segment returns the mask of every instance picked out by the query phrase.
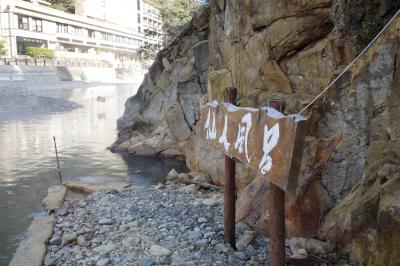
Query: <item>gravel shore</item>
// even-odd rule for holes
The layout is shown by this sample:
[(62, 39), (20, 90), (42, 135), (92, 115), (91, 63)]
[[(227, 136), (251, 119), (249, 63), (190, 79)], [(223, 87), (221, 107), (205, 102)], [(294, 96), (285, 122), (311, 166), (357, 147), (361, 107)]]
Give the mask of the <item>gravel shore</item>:
[(201, 189), (196, 185), (186, 185), (167, 181), (167, 184), (150, 187), (131, 187), (117, 193), (111, 192), (93, 193), (82, 199), (71, 199), (66, 201), (63, 208), (56, 210), (56, 223), (53, 236), (50, 240), (44, 265), (202, 265), (268, 265), (267, 251), (268, 243), (267, 238), (252, 231), (246, 224), (241, 223), (236, 226), (237, 240), (237, 251), (223, 243), (222, 193)]

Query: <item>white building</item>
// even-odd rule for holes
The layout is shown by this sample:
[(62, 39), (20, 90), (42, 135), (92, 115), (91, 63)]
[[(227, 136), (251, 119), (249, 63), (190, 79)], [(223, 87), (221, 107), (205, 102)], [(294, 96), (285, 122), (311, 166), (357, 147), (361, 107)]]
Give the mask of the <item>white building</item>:
[[(157, 7), (144, 0), (76, 0), (76, 14), (72, 14), (53, 9), (48, 2), (37, 0), (0, 0), (0, 37), (5, 40), (8, 52), (6, 57), (15, 58), (25, 57), (26, 47), (46, 47), (54, 50), (56, 57), (63, 58), (101, 59), (110, 61), (114, 64), (120, 64), (126, 62), (138, 62), (137, 50), (146, 43), (161, 43), (161, 20)], [(149, 28), (156, 29), (157, 35), (149, 37), (144, 34), (144, 30)]]

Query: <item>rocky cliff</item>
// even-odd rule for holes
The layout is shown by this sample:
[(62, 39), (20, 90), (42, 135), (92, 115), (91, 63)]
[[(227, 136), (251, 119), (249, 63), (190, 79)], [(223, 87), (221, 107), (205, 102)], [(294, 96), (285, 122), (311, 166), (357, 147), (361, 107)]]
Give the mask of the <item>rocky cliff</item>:
[[(160, 52), (136, 95), (127, 101), (125, 115), (118, 121), (119, 137), (113, 146), (113, 150), (125, 150), (136, 155), (171, 155), (184, 157), (191, 170), (210, 173), (214, 183), (222, 184), (223, 155), (202, 141), (198, 135), (199, 105), (208, 101), (221, 99), (224, 87), (233, 86), (239, 89), (238, 106), (265, 107), (271, 99), (280, 98), (285, 100), (285, 114), (297, 113), (350, 63), (400, 7), (400, 2), (394, 0), (338, 1), (326, 0), (309, 1), (213, 0), (208, 9), (204, 9), (169, 47)], [(399, 249), (396, 244), (400, 239), (400, 81), (399, 40), (400, 18), (396, 18), (392, 24), (362, 58), (318, 101), (304, 113), (309, 121), (308, 134), (297, 196), (286, 196), (286, 225), (288, 237), (294, 236), (319, 237), (334, 243), (354, 262), (367, 265), (400, 265)], [(237, 219), (247, 221), (264, 232), (269, 219), (265, 215), (268, 186), (249, 169), (237, 163), (238, 204)]]

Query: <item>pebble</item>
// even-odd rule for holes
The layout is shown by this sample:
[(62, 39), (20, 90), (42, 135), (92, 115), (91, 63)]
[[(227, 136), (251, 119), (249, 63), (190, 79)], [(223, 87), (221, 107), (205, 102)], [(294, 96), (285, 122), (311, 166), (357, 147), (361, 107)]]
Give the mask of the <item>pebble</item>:
[(113, 220), (108, 218), (103, 218), (105, 219), (100, 219), (99, 222), (100, 225), (111, 225), (115, 222)]
[(100, 260), (96, 263), (96, 266), (107, 266), (110, 262), (111, 260), (109, 258), (105, 258)]
[(179, 189), (179, 191), (187, 193), (192, 193), (196, 191), (197, 191), (197, 189), (196, 185), (192, 184), (191, 185), (185, 186)]
[(333, 247), (329, 244), (325, 242), (315, 239), (308, 239), (306, 246), (306, 250), (310, 253), (317, 254), (327, 254), (333, 251)]
[(164, 247), (157, 245), (152, 245), (150, 248), (150, 253), (155, 256), (168, 256), (172, 254), (172, 252), (168, 249)]
[(83, 246), (86, 244), (86, 241), (84, 237), (82, 236), (78, 236), (77, 241), (78, 245)]
[(177, 177), (179, 180), (186, 181), (190, 181), (190, 176), (186, 173), (179, 173)]
[(194, 243), (196, 246), (206, 246), (208, 244), (208, 240), (206, 239), (201, 239), (197, 241)]
[(232, 247), (231, 247), (224, 243), (219, 243), (215, 245), (215, 249), (219, 252), (222, 253), (226, 253), (233, 250)]
[(209, 238), (215, 235), (215, 232), (208, 232), (204, 234), (204, 238)]
[(114, 244), (110, 243), (110, 244), (101, 245), (95, 248), (94, 247), (94, 251), (98, 253), (102, 256), (103, 256), (107, 255), (116, 249), (118, 247)]
[(206, 223), (207, 221), (208, 220), (204, 217), (200, 217), (199, 219), (198, 217), (198, 222), (201, 223)]
[(151, 266), (155, 264), (157, 262), (152, 258), (147, 256), (143, 256), (139, 258), (139, 260), (138, 265), (141, 266)]
[(94, 237), (91, 241), (93, 243), (102, 243), (104, 239), (102, 236), (96, 236), (98, 237)]
[(237, 250), (242, 251), (246, 249), (254, 238), (254, 234), (243, 234), (238, 238), (236, 242), (236, 246)]
[(85, 208), (87, 205), (87, 203), (82, 201), (80, 202), (78, 202), (78, 206), (81, 208)]
[[(66, 214), (62, 216), (56, 213), (56, 224), (54, 228), (53, 236), (69, 236), (76, 239), (67, 245), (48, 245), (47, 250), (45, 265), (54, 257), (59, 265), (107, 265), (111, 266), (124, 265), (211, 265), (216, 264), (224, 266), (233, 265), (245, 265), (246, 259), (265, 251), (268, 245), (267, 238), (261, 235), (256, 235), (247, 249), (245, 254), (233, 255), (236, 251), (223, 243), (223, 217), (220, 208), (209, 208), (213, 205), (221, 206), (221, 192), (206, 191), (198, 192), (188, 193), (179, 191), (180, 187), (187, 187), (180, 184), (171, 183), (175, 188), (164, 187), (162, 190), (155, 187), (130, 187), (116, 194), (108, 194), (103, 192), (93, 193), (83, 198), (77, 199), (69, 199), (65, 202)], [(247, 228), (239, 235), (245, 234)], [(252, 250), (251, 256), (246, 254)]]
[(63, 237), (62, 238), (62, 242), (64, 245), (72, 243), (76, 241), (77, 239), (77, 237), (75, 233), (64, 233)]
[(59, 236), (54, 236), (49, 240), (49, 244), (52, 245), (60, 245), (62, 242), (62, 238)]
[(189, 239), (199, 239), (203, 237), (202, 233), (199, 231), (193, 231), (189, 233), (188, 238)]
[(202, 204), (206, 206), (215, 207), (219, 205), (220, 201), (216, 199), (212, 198), (209, 198), (204, 200), (203, 199)]
[(302, 237), (295, 237), (289, 240), (289, 245), (290, 249), (294, 255), (295, 254), (298, 253), (299, 248), (300, 249), (304, 249), (305, 251), (306, 247), (307, 239)]
[(246, 260), (247, 257), (245, 253), (243, 252), (236, 251), (238, 252), (234, 252), (233, 255), (241, 260)]

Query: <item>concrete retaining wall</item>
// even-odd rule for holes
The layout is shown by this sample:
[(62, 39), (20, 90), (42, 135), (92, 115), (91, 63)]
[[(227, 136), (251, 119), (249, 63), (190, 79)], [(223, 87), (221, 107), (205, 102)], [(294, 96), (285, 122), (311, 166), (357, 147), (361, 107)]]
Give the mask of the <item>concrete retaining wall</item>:
[[(115, 69), (111, 68), (102, 68), (80, 67), (58, 67), (58, 73), (62, 73), (63, 74), (59, 74), (60, 79), (63, 80), (76, 80), (99, 81), (103, 81), (103, 82), (115, 80), (116, 78), (116, 73)], [(69, 79), (64, 79), (66, 77)]]
[(0, 80), (4, 81), (23, 80), (36, 80), (40, 79), (52, 81), (50, 80), (59, 80), (56, 72), (54, 67), (36, 66), (28, 66), (6, 65), (0, 65)]
[(57, 67), (35, 66), (2, 65), (0, 67), (0, 81), (35, 80), (45, 80), (50, 82), (53, 80), (55, 81), (64, 80), (62, 81), (71, 80), (104, 81), (102, 82), (110, 81), (114, 81), (116, 78), (116, 74), (115, 69), (111, 68), (78, 67)]

